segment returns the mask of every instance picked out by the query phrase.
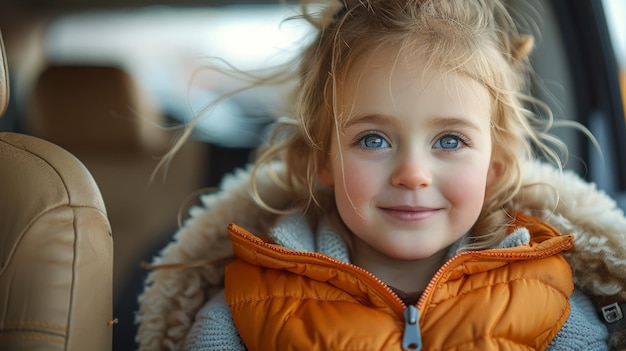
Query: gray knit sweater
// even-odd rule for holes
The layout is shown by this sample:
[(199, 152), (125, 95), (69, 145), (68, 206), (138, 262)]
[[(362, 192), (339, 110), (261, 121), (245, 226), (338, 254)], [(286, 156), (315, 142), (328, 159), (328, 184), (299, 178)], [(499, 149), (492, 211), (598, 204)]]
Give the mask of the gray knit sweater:
[[(193, 325), (187, 337), (185, 350), (194, 351), (245, 351), (246, 347), (239, 336), (223, 293), (215, 296), (198, 311)], [(553, 351), (603, 351), (608, 350), (607, 342), (608, 332), (596, 313), (595, 308), (584, 293), (575, 289), (570, 298), (570, 315), (565, 324), (546, 350)], [(345, 243), (332, 227), (324, 224), (319, 227), (317, 233), (313, 233), (306, 223), (299, 215), (284, 216), (270, 232), (270, 237), (277, 243), (289, 249), (301, 251), (315, 251), (323, 253), (349, 263), (349, 256), (348, 249)], [(528, 243), (531, 237), (525, 228), (520, 228), (500, 243), (499, 248), (512, 247)], [(452, 258), (461, 242), (450, 248), (449, 256)]]

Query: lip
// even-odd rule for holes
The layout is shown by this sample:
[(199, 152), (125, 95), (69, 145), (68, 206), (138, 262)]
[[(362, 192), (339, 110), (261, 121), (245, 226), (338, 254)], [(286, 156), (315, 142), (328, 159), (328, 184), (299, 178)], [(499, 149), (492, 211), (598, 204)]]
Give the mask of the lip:
[(440, 209), (436, 208), (417, 206), (395, 206), (393, 207), (380, 207), (380, 210), (387, 215), (393, 218), (401, 221), (410, 222), (416, 222), (425, 220), (435, 215)]

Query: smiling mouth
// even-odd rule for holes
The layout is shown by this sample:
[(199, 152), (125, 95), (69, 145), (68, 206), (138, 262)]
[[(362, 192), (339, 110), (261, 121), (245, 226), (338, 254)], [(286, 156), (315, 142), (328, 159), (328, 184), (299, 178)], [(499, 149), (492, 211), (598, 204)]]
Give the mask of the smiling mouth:
[(425, 208), (421, 207), (417, 208), (409, 207), (395, 207), (391, 208), (380, 208), (384, 213), (393, 218), (398, 220), (411, 222), (416, 221), (420, 221), (425, 220), (435, 215), (439, 210), (438, 208)]

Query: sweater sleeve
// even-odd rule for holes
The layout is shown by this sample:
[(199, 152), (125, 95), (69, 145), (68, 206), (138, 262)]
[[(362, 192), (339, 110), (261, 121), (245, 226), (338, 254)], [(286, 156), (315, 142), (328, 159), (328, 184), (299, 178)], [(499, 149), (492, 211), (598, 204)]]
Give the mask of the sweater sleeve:
[(193, 324), (187, 336), (185, 347), (185, 351), (245, 351), (246, 348), (241, 339), (234, 324), (230, 310), (226, 304), (222, 292), (212, 299), (198, 311)]
[(576, 288), (570, 298), (570, 315), (562, 328), (553, 340), (546, 350), (549, 351), (574, 351), (578, 350), (597, 351), (604, 351), (608, 350), (608, 331), (598, 316), (594, 307), (586, 295)]

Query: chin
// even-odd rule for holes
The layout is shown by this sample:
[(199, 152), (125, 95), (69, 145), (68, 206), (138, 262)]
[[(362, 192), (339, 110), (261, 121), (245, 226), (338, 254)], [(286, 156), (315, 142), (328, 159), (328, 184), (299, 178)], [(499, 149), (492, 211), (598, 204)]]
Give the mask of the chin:
[(441, 252), (441, 249), (424, 250), (424, 248), (420, 248), (415, 250), (407, 251), (405, 246), (402, 250), (398, 250), (386, 255), (393, 259), (403, 261), (416, 261), (428, 259)]

